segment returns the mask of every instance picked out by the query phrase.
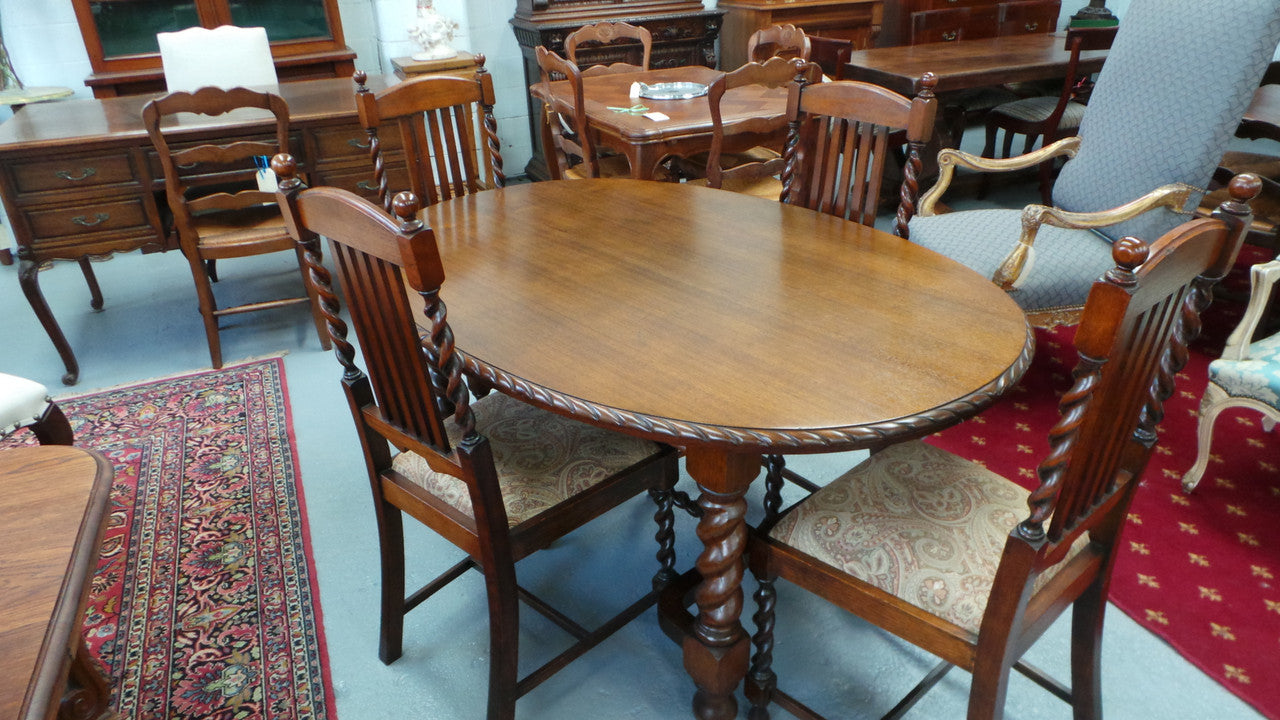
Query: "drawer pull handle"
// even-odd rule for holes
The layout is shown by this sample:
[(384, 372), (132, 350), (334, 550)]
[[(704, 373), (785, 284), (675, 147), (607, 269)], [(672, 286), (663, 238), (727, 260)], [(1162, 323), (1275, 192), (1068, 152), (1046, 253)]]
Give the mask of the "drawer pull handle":
[(377, 185), (372, 183), (367, 180), (362, 180), (357, 183), (356, 186), (359, 189), (367, 191), (375, 191), (378, 189)]
[(372, 146), (368, 143), (364, 143), (356, 139), (349, 139), (347, 142), (349, 146), (359, 149), (368, 149)]
[(1035, 32), (1038, 27), (1038, 22), (1031, 22), (1024, 25), (1025, 30), (1029, 32)]
[(942, 36), (943, 41), (953, 41), (957, 39), (958, 35), (958, 31), (952, 30), (954, 31), (948, 31), (943, 33)]
[(54, 172), (55, 176), (61, 179), (69, 181), (80, 181), (88, 178), (96, 174), (96, 169), (91, 167), (86, 167), (81, 169), (79, 175), (72, 175), (71, 171), (61, 170)]
[(198, 161), (186, 164), (177, 164), (176, 167), (183, 170), (187, 170), (192, 169), (199, 165)]
[(82, 215), (71, 218), (71, 223), (84, 227), (94, 227), (109, 219), (109, 214), (100, 212), (95, 214), (91, 220)]

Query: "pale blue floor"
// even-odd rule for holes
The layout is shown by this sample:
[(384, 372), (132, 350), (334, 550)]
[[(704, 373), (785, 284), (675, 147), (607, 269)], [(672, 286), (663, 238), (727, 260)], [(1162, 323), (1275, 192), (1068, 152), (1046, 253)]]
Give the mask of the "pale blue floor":
[[(377, 554), (373, 519), (364, 467), (339, 384), (340, 368), (329, 352), (321, 351), (305, 309), (297, 308), (234, 317), (222, 337), (227, 362), (283, 351), (319, 582), (338, 716), (344, 720), (397, 718), (476, 719), (484, 716), (487, 670), (487, 626), (482, 582), (473, 572), (408, 616), (404, 658), (386, 667), (376, 659)], [(40, 277), (47, 296), (82, 365), (80, 384), (70, 389), (61, 386), (62, 365), (19, 290), (16, 266), (0, 268), (0, 370), (38, 380), (58, 394), (76, 393), (209, 367), (208, 356), (186, 261), (177, 252), (158, 255), (129, 254), (95, 265), (107, 303), (100, 314), (89, 311), (87, 290), (74, 263), (60, 263)], [(875, 718), (889, 708), (935, 663), (932, 658), (785, 584), (780, 590), (775, 667), (785, 689), (834, 718)], [(664, 636), (650, 612), (519, 701), (521, 718), (687, 718), (693, 687), (682, 667), (680, 649)], [(589, 621), (603, 617), (597, 606), (618, 609), (647, 589), (655, 564), (651, 504), (638, 499), (518, 566), (521, 581)], [(1254, 719), (1262, 717), (1113, 607), (1107, 618), (1103, 657), (1105, 707), (1110, 718)], [(293, 286), (292, 256), (281, 257), (218, 264), (223, 281), (215, 290), (224, 297), (250, 284)], [(1015, 674), (1007, 706), (1011, 720), (1065, 720), (1071, 716), (1066, 706)], [(969, 675), (955, 670), (908, 715), (919, 719), (963, 717)], [(413, 536), (413, 574), (423, 581), (459, 559), (452, 546), (420, 531)], [(565, 647), (564, 636), (532, 612), (520, 637), (528, 667)], [(1029, 660), (1066, 677), (1068, 620), (1064, 618), (1028, 653)], [(830, 478), (855, 462), (849, 455), (792, 459), (814, 476)], [(698, 547), (690, 518), (678, 522), (680, 569), (688, 568)], [(760, 507), (757, 487), (750, 507)], [(465, 345), (465, 328), (455, 329)]]

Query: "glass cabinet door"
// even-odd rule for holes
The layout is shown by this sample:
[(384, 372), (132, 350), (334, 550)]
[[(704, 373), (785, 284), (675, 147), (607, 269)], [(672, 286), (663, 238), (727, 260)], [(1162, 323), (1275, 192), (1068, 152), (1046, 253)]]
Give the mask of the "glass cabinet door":
[(194, 0), (137, 0), (126, 2), (99, 0), (89, 4), (102, 46), (103, 58), (110, 58), (159, 52), (155, 33), (176, 31), (202, 24)]
[(332, 37), (324, 0), (230, 0), (228, 4), (233, 25), (244, 27), (260, 26), (266, 28), (269, 39), (273, 42), (282, 42)]

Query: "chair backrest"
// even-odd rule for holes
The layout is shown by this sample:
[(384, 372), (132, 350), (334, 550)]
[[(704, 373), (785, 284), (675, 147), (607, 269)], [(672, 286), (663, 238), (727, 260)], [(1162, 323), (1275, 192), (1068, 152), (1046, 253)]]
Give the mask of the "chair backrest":
[[(576, 65), (542, 46), (538, 46), (535, 50), (536, 59), (540, 69), (540, 81), (544, 90), (545, 131), (550, 142), (545, 147), (550, 179), (562, 179), (565, 171), (580, 158), (584, 174), (592, 179), (599, 175), (599, 167), (592, 137), (587, 131), (582, 76)], [(568, 108), (552, 99), (550, 83), (558, 80), (566, 80), (569, 84), (573, 100), (572, 108)]]
[(845, 81), (791, 86), (787, 114), (791, 128), (786, 148), (783, 174), (784, 202), (839, 216), (869, 226), (875, 221), (886, 163), (900, 148), (890, 137), (905, 129), (907, 149), (894, 232), (907, 238), (907, 224), (915, 212), (921, 166), (920, 154), (932, 135), (937, 106), (935, 94), (936, 78), (929, 72), (918, 81), (919, 93), (913, 100), (871, 83)]
[(389, 188), (380, 134), (390, 125), (397, 131), (409, 173), (410, 190), (423, 202), (431, 204), (506, 184), (493, 109), (495, 98), (491, 75), (484, 68), (484, 55), (477, 55), (475, 77), (427, 76), (410, 79), (373, 94), (366, 86), (367, 75), (359, 70), (354, 77), (357, 86), (355, 100), (360, 121), (369, 137), (369, 149), (379, 203), (390, 212), (393, 193), (407, 188)]
[[(1106, 61), (1097, 78), (1078, 132), (1082, 142), (1077, 155), (1065, 164), (1053, 188), (1054, 205), (1069, 211), (1083, 212), (1114, 208), (1170, 182), (1206, 188), (1280, 40), (1280, 4), (1272, 0), (1240, 0), (1220, 22), (1205, 22), (1203, 4), (1194, 0), (1133, 0), (1125, 12)], [(1126, 235), (1158, 237), (1187, 218), (1166, 209), (1156, 209), (1129, 221), (1100, 230), (1113, 240)], [(1188, 211), (1199, 203), (1199, 197), (1192, 197)]]
[[(418, 200), (410, 193), (398, 193), (393, 200), (394, 218), (381, 208), (347, 190), (325, 187), (305, 189), (296, 177), (296, 164), (291, 156), (276, 156), (271, 163), (280, 178), (281, 208), (291, 235), (307, 248), (306, 259), (311, 278), (319, 295), (337, 358), (344, 368), (343, 380), (363, 442), (369, 449), (368, 427), (400, 448), (410, 448), (429, 460), (451, 449), (444, 422), (451, 414), (465, 428), (474, 428), (467, 389), (461, 377), (462, 360), (454, 350), (453, 336), (438, 292), (445, 278), (433, 232), (416, 219)], [(359, 368), (330, 274), (321, 261), (318, 248), (321, 236), (329, 240), (331, 264), (336, 270), (368, 375)], [(425, 316), (417, 316), (406, 292), (406, 283), (422, 297)], [(431, 329), (424, 338), (419, 331), (420, 324)], [(389, 458), (374, 465), (389, 467)]]
[(774, 25), (756, 31), (750, 36), (747, 46), (747, 56), (748, 62), (762, 63), (772, 57), (780, 57), (786, 59), (810, 60), (811, 52), (810, 40), (803, 30), (790, 24)]
[(181, 31), (160, 33), (156, 35), (168, 92), (193, 91), (208, 86), (226, 89), (238, 86), (254, 87), (277, 85), (277, 75), (266, 30), (261, 27), (240, 27), (226, 25), (216, 28), (192, 27)]
[(998, 3), (998, 35), (1008, 36), (1038, 33), (1051, 33), (1055, 31), (1060, 13), (1060, 0), (1022, 0), (1015, 2)]
[(729, 134), (751, 134), (762, 136), (782, 133), (789, 120), (784, 116), (768, 117), (752, 116), (734, 122), (727, 127), (723, 120), (722, 103), (725, 92), (754, 85), (760, 91), (787, 86), (793, 82), (812, 83), (820, 80), (821, 70), (817, 65), (794, 58), (771, 57), (762, 62), (751, 62), (718, 77), (709, 85), (707, 95), (712, 123), (712, 140), (706, 167), (706, 175), (709, 187), (720, 188), (728, 181), (743, 180), (778, 175), (783, 167), (781, 154), (775, 159), (758, 162), (745, 162), (728, 169), (722, 168), (725, 138)]
[(835, 80), (843, 79), (844, 69), (850, 58), (853, 50), (862, 48), (855, 48), (852, 40), (817, 36), (809, 36), (810, 48), (810, 60), (819, 65), (826, 76)]
[(1128, 495), (1136, 487), (1156, 439), (1155, 429), (1162, 417), (1162, 404), (1173, 393), (1175, 376), (1187, 360), (1187, 345), (1199, 332), (1199, 314), (1210, 302), (1213, 285), (1231, 268), (1250, 217), (1246, 200), (1257, 192), (1256, 178), (1242, 175), (1231, 184), (1234, 199), (1209, 218), (1195, 219), (1175, 228), (1149, 245), (1129, 236), (1113, 244), (1112, 256), (1116, 266), (1093, 284), (1074, 340), (1079, 357), (1071, 388), (1060, 401), (1061, 417), (1049, 434), (1050, 453), (1038, 466), (1039, 485), (1028, 498), (1030, 514), (1014, 531), (1013, 538), (1034, 543), (1045, 537), (1049, 542), (1038, 552), (1042, 563), (1052, 564), (1080, 535), (1094, 528), (1112, 534), (1126, 513)]
[(910, 34), (908, 40), (909, 45), (995, 37), (999, 32), (998, 9), (994, 6), (988, 7), (962, 7), (933, 9), (913, 12), (911, 16)]
[[(275, 193), (259, 189), (257, 182), (258, 171), (265, 169), (265, 159), (289, 150), (289, 108), (284, 99), (277, 95), (238, 87), (225, 90), (214, 87), (204, 87), (194, 92), (175, 92), (149, 101), (142, 109), (143, 124), (156, 151), (165, 177), (166, 196), (185, 252), (192, 252), (197, 238), (193, 217), (204, 212), (245, 209), (275, 203)], [(215, 117), (241, 108), (255, 108), (272, 113), (275, 121), (275, 140), (245, 140), (222, 144), (210, 143), (172, 149), (162, 126), (165, 119), (182, 112)], [(202, 193), (202, 187), (213, 191)]]
[(587, 76), (609, 72), (644, 70), (650, 69), (652, 38), (649, 29), (623, 22), (608, 21), (582, 27), (566, 36), (563, 44), (569, 62), (579, 65), (579, 49), (592, 49), (592, 54), (597, 56), (599, 63), (583, 71)]

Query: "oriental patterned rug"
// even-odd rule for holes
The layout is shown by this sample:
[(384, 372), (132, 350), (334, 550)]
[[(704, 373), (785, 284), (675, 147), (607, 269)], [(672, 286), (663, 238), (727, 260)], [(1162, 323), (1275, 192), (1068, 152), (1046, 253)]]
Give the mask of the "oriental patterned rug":
[(123, 719), (222, 719), (321, 720), (335, 717), (300, 482), (282, 361), (276, 358), (58, 400), (73, 424), (78, 444), (98, 450), (114, 463), (116, 474), (107, 529), (86, 615), (85, 630), (89, 645), (113, 686), (113, 707)]
[[(1178, 650), (1184, 657), (1269, 718), (1280, 719), (1280, 531), (1280, 435), (1263, 431), (1258, 413), (1245, 410), (1224, 411), (1216, 423), (1209, 469), (1196, 491), (1184, 494), (1179, 480), (1195, 459), (1199, 401), (1207, 382), (1207, 363), (1220, 355), (1225, 337), (1238, 321), (1242, 304), (1219, 300), (1205, 316), (1205, 337), (1195, 345), (1188, 366), (1178, 375), (1176, 393), (1167, 403), (1156, 449), (1133, 503), (1109, 593), (1113, 604)], [(929, 439), (931, 443), (983, 463), (991, 469), (1030, 488), (1035, 483), (1035, 467), (1048, 453), (1047, 433), (1058, 417), (1057, 401), (1069, 385), (1076, 357), (1071, 344), (1075, 328), (1059, 328), (1052, 332), (1038, 331), (1035, 360), (1019, 386), (991, 410)]]

